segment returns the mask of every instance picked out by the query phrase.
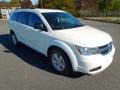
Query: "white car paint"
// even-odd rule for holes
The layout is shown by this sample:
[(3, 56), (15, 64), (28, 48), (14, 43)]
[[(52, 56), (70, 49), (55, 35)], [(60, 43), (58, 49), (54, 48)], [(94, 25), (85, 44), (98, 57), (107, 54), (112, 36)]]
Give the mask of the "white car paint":
[[(42, 20), (47, 28), (48, 32), (43, 31), (36, 29), (33, 28), (27, 25), (22, 24), (11, 20), (9, 20), (10, 30), (13, 30), (15, 33), (17, 37), (18, 41), (22, 42), (23, 43), (41, 53), (46, 56), (47, 56), (48, 48), (51, 46), (55, 46), (59, 47), (64, 51), (65, 51), (68, 56), (69, 56), (72, 66), (73, 70), (77, 72), (81, 72), (93, 75), (98, 73), (102, 71), (110, 65), (113, 59), (113, 57), (115, 50), (113, 43), (111, 52), (106, 55), (96, 54), (98, 55), (81, 55), (79, 51), (76, 49), (75, 45), (77, 45), (81, 47), (85, 47), (94, 48), (105, 45), (113, 41), (110, 35), (104, 32), (94, 28), (86, 25), (86, 26), (75, 28), (68, 29), (64, 30), (52, 30), (52, 29), (47, 21), (41, 13), (46, 12), (65, 12), (60, 10), (44, 9), (25, 9), (21, 10), (18, 10), (14, 12), (32, 12), (38, 15)], [(90, 72), (90, 70), (99, 66), (103, 66), (102, 67), (101, 69), (96, 71)]]
[(104, 32), (97, 29), (93, 28), (89, 26), (85, 26), (81, 27), (72, 29), (64, 30), (56, 30), (55, 32), (58, 36), (59, 37), (63, 37), (60, 39), (64, 39), (66, 41), (71, 43), (75, 45), (79, 45), (85, 47), (91, 47), (102, 46), (110, 42), (111, 40), (112, 42), (111, 36)]

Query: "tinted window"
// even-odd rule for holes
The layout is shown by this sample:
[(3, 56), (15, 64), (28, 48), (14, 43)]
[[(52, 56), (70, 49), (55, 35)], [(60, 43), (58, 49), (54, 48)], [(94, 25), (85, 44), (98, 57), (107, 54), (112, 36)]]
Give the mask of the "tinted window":
[(50, 13), (42, 13), (43, 15), (46, 19), (54, 31), (55, 30), (66, 29), (79, 27), (83, 26), (77, 19), (70, 14), (69, 13), (61, 12), (52, 12)]
[(17, 21), (17, 16), (18, 14), (17, 13), (13, 13), (11, 17), (11, 20)]
[(29, 25), (33, 27), (35, 24), (43, 24), (42, 20), (35, 14), (33, 12), (30, 16)]
[(18, 16), (18, 22), (20, 22), (20, 23), (28, 25), (29, 15), (31, 13), (25, 12), (20, 12)]

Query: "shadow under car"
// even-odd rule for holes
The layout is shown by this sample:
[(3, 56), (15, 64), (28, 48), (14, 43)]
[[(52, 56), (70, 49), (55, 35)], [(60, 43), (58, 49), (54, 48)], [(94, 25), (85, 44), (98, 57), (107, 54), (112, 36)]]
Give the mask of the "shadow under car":
[[(22, 44), (18, 47), (14, 46), (11, 41), (10, 35), (8, 34), (2, 34), (4, 35), (0, 35), (0, 42), (6, 49), (2, 51), (5, 53), (13, 53), (20, 58), (25, 62), (35, 67), (46, 71), (52, 73), (59, 75), (55, 70), (53, 70), (49, 62), (48, 58), (32, 49)], [(69, 73), (71, 74), (66, 77), (74, 78), (81, 77), (85, 75), (85, 74), (78, 72), (71, 72), (73, 73)]]

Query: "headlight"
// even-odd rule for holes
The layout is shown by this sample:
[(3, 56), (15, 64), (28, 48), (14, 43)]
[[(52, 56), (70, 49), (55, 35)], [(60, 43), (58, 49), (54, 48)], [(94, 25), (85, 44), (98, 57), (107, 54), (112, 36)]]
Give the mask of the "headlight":
[(81, 53), (79, 54), (87, 55), (91, 55), (98, 54), (98, 48), (90, 48), (84, 47), (76, 46), (77, 50)]

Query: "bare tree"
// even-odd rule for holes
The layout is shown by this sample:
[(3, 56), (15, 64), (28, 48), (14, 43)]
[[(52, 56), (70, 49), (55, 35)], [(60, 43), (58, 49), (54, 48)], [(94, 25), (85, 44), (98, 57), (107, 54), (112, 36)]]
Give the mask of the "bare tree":
[(44, 4), (43, 0), (39, 0), (38, 3), (38, 8), (44, 8)]
[(21, 8), (33, 8), (33, 4), (32, 4), (31, 0), (22, 0), (21, 3)]

